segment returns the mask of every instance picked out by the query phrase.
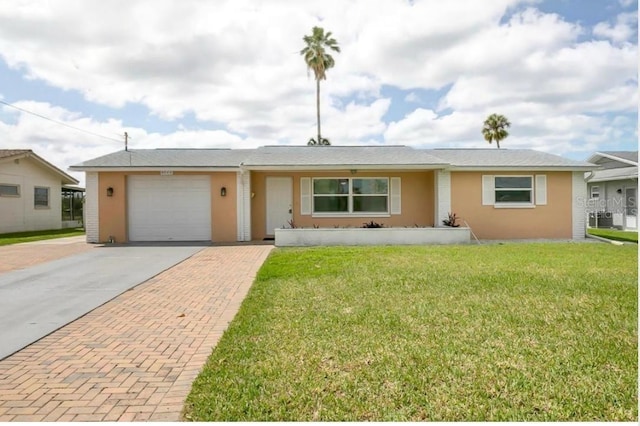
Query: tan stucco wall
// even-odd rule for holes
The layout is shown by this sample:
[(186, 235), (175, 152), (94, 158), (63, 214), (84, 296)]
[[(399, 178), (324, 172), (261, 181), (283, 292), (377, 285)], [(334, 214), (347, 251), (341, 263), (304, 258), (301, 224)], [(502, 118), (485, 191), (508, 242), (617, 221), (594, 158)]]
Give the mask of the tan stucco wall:
[[(127, 227), (127, 182), (126, 177), (130, 175), (157, 175), (159, 172), (100, 172), (98, 176), (99, 218), (99, 242), (106, 242), (110, 236), (114, 236), (117, 242), (128, 242)], [(237, 226), (236, 203), (237, 195), (236, 172), (199, 173), (195, 172), (175, 172), (174, 175), (209, 175), (211, 179), (211, 198), (212, 232), (211, 239), (215, 242), (234, 242), (237, 238)], [(112, 198), (107, 196), (107, 187), (115, 188)], [(226, 196), (222, 197), (220, 191), (222, 187), (226, 187)]]
[[(237, 175), (233, 172), (220, 172), (211, 175), (211, 199), (212, 205), (211, 209), (212, 215), (212, 241), (217, 242), (235, 242), (237, 238)], [(221, 193), (221, 187), (226, 187), (226, 196), (222, 198)]]
[[(359, 227), (365, 222), (374, 221), (389, 226), (433, 226), (434, 206), (434, 176), (432, 171), (414, 172), (407, 172), (381, 171), (363, 172), (359, 171), (353, 174), (348, 170), (324, 172), (309, 171), (295, 172), (260, 172), (252, 171), (251, 176), (251, 191), (253, 195), (251, 202), (251, 219), (252, 239), (259, 240), (266, 237), (266, 177), (293, 177), (293, 219), (296, 225), (302, 227), (312, 227), (316, 225), (322, 227), (347, 226)], [(300, 214), (300, 177), (339, 177), (346, 178), (369, 177), (401, 177), (401, 192), (402, 214), (388, 217), (356, 217), (344, 218), (314, 217)]]
[[(117, 173), (107, 172), (99, 174), (98, 179), (99, 211), (99, 241), (104, 242), (108, 241), (109, 237), (114, 237), (116, 242), (121, 243), (127, 241), (126, 184), (126, 178), (124, 173)], [(107, 188), (114, 188), (112, 197), (107, 197)]]
[[(467, 221), (474, 233), (481, 239), (517, 239), (540, 238), (572, 238), (572, 172), (567, 172), (451, 172), (451, 208), (459, 217)], [(537, 205), (533, 208), (498, 208), (482, 205), (482, 175), (538, 175), (543, 174), (547, 176), (547, 205)]]

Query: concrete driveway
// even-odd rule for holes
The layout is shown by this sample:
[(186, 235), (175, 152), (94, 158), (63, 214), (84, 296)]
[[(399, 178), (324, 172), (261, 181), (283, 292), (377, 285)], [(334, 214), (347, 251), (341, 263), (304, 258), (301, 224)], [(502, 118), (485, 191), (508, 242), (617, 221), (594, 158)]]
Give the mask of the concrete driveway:
[(126, 291), (190, 257), (204, 248), (204, 246), (152, 246), (112, 246), (96, 247), (89, 251), (29, 267), (0, 274), (0, 356), (1, 360), (63, 326), (75, 320)]

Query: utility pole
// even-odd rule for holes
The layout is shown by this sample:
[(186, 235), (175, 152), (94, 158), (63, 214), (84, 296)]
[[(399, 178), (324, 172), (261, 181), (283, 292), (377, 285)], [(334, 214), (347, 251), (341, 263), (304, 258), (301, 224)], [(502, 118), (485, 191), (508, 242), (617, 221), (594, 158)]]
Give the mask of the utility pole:
[(128, 133), (126, 132), (124, 132), (125, 149), (125, 151), (128, 151)]

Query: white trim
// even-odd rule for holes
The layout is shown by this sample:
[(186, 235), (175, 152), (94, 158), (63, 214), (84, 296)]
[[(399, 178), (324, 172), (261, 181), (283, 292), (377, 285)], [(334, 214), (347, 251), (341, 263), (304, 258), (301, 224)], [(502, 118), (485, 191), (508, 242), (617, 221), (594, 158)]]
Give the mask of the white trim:
[[(592, 185), (588, 192), (589, 192), (589, 199), (598, 199), (602, 198), (600, 196), (601, 191), (600, 190), (600, 185)], [(594, 192), (595, 192), (599, 195), (596, 197), (594, 197)], [(594, 191), (594, 188), (597, 188), (597, 191)]]
[(300, 215), (311, 215), (312, 211), (311, 178), (309, 177), (301, 177), (300, 180)]
[(515, 204), (502, 203), (494, 205), (494, 208), (499, 209), (527, 209), (527, 208), (531, 209), (536, 208), (536, 205), (532, 204)]
[(374, 213), (364, 213), (360, 214), (352, 213), (313, 213), (311, 216), (314, 218), (327, 218), (325, 217), (334, 218), (346, 218), (361, 217), (365, 218), (372, 217), (391, 217), (391, 214), (387, 213), (382, 213), (378, 214)]
[(401, 215), (402, 211), (401, 210), (402, 201), (401, 192), (401, 177), (391, 177), (389, 181), (389, 206), (390, 214), (395, 215)]
[(448, 219), (448, 214), (452, 212), (451, 203), (451, 173), (447, 170), (439, 170), (434, 173), (436, 188), (435, 187), (436, 203), (435, 227), (443, 227), (443, 220)]
[(547, 205), (547, 179), (546, 175), (535, 175), (535, 190), (534, 188), (535, 196), (535, 205)]
[(237, 241), (244, 241), (244, 187), (243, 183), (242, 172), (240, 171), (236, 173), (236, 209), (237, 231), (237, 235), (236, 237)]
[(99, 243), (99, 198), (98, 187), (99, 189), (98, 173), (94, 172), (86, 172), (85, 184), (86, 188), (85, 196), (84, 213), (86, 236), (86, 241), (89, 243)]
[(482, 175), (482, 205), (491, 206), (495, 205), (495, 175)]
[(243, 226), (242, 230), (241, 241), (251, 241), (251, 211), (252, 207), (251, 186), (251, 175), (250, 171), (243, 171), (240, 173), (242, 180), (243, 191), (239, 195), (243, 201)]
[(584, 239), (586, 234), (586, 218), (587, 184), (582, 173), (578, 172), (573, 172), (572, 177), (572, 239)]

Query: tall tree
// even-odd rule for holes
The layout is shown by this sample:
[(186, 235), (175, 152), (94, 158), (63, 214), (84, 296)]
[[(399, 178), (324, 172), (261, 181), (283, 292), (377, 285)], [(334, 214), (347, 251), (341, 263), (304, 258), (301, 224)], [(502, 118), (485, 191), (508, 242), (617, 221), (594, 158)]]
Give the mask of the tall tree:
[(330, 145), (329, 139), (323, 139), (321, 135), (320, 112), (320, 80), (326, 80), (326, 71), (334, 66), (335, 62), (329, 51), (333, 51), (339, 53), (340, 49), (336, 40), (332, 37), (332, 32), (324, 32), (324, 28), (313, 26), (311, 35), (304, 36), (303, 40), (307, 45), (299, 52), (304, 58), (309, 70), (313, 70), (316, 82), (317, 129), (317, 139), (310, 138), (308, 145)]
[(500, 141), (504, 140), (509, 134), (506, 129), (510, 127), (511, 124), (505, 116), (498, 114), (493, 113), (485, 121), (483, 126), (482, 133), (485, 140), (491, 144), (495, 140), (498, 150), (500, 147)]

